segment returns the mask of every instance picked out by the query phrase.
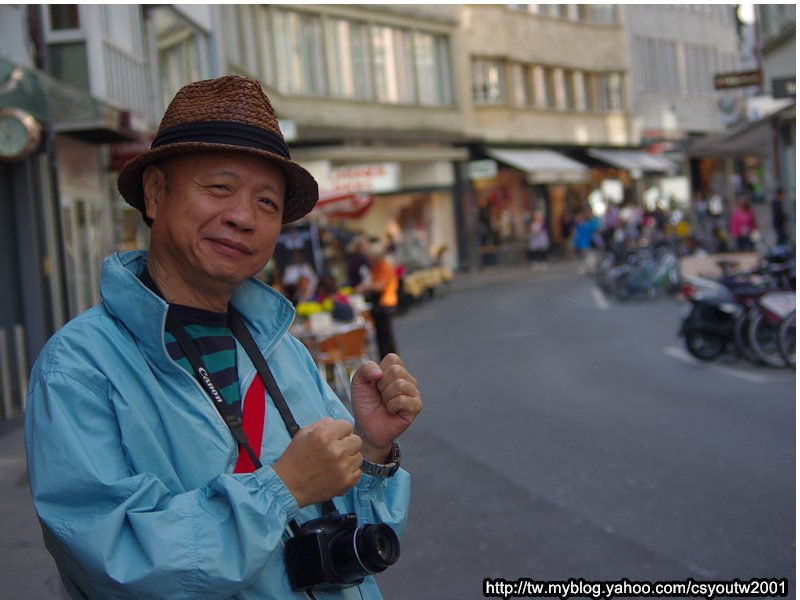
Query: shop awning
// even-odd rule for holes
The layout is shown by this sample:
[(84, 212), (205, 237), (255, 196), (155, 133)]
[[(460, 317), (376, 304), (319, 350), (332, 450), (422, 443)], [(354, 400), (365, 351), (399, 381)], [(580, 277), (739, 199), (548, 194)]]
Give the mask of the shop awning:
[(359, 218), (370, 208), (374, 200), (373, 196), (367, 193), (333, 192), (322, 192), (318, 201), (311, 214), (323, 214), (329, 217), (342, 218)]
[(526, 172), (528, 182), (533, 184), (540, 183), (575, 182), (580, 182), (588, 180), (589, 171), (586, 166), (559, 153), (548, 150), (492, 149), (486, 150), (490, 156), (503, 163)]
[(68, 133), (95, 144), (122, 142), (134, 140), (140, 138), (140, 133), (131, 129), (130, 114), (94, 97), (86, 91), (80, 90), (62, 82), (41, 71), (19, 66), (0, 58), (0, 107), (20, 108), (29, 112), (40, 122), (52, 124), (54, 131), (58, 133)]
[(609, 150), (591, 149), (587, 152), (589, 156), (606, 163), (611, 166), (631, 171), (638, 171), (644, 173), (660, 172), (663, 173), (673, 173), (678, 170), (677, 165), (668, 159), (661, 156), (637, 150)]
[(701, 157), (740, 158), (754, 155), (769, 156), (771, 152), (772, 136), (772, 122), (788, 113), (793, 113), (795, 104), (792, 104), (768, 115), (759, 120), (740, 123), (720, 133), (693, 140), (687, 151), (690, 157)]

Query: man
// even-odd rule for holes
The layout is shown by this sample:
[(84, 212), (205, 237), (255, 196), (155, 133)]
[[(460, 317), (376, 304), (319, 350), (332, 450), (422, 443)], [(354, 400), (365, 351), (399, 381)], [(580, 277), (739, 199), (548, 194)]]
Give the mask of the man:
[(399, 282), (394, 265), (387, 259), (385, 250), (377, 240), (367, 246), (367, 256), (371, 269), (371, 275), (369, 280), (356, 287), (356, 291), (367, 295), (372, 304), (371, 314), (375, 325), (375, 330), (379, 353), (381, 359), (396, 352), (396, 345), (393, 332), (392, 317), (397, 307)]
[(319, 505), (332, 497), (338, 513), (355, 513), (360, 524), (385, 523), (400, 534), (405, 526), (410, 476), (397, 468), (399, 450), (395, 441), (422, 409), (416, 382), (396, 355), (360, 367), (352, 380), (353, 419), (321, 378), (304, 346), (286, 332), (294, 316), (290, 303), (252, 277), (269, 261), (283, 224), (304, 216), (317, 202), (317, 185), (309, 173), (291, 160), (271, 106), (257, 81), (232, 76), (191, 84), (180, 90), (167, 110), (151, 149), (125, 165), (117, 184), (125, 200), (141, 211), (152, 228), (150, 251), (115, 254), (104, 261), (101, 284), (102, 303), (71, 321), (48, 342), (32, 371), (25, 425), (30, 484), (45, 540), (71, 597), (97, 599), (266, 598), (380, 598), (375, 582), (368, 574), (361, 585), (328, 592), (315, 589), (308, 595), (292, 589), (284, 556), (285, 542), (330, 505)]
[(771, 211), (772, 223), (776, 238), (776, 245), (785, 245), (787, 240), (786, 227), (786, 213), (784, 207), (784, 192), (781, 185), (776, 190), (773, 198), (771, 202)]

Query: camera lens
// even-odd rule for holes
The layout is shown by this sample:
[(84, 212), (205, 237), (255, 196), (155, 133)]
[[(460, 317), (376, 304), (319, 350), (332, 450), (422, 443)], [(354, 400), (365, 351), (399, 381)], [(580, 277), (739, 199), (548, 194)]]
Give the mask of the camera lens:
[(393, 564), (398, 560), (400, 552), (399, 540), (393, 530), (385, 524), (367, 525), (358, 528), (354, 540), (354, 545), (359, 562), (371, 573), (377, 573), (382, 571)]

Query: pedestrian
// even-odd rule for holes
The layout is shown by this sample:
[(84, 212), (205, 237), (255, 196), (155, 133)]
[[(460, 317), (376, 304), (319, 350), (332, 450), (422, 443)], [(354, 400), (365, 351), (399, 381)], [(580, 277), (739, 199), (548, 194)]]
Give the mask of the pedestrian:
[(772, 223), (776, 238), (776, 245), (784, 245), (787, 240), (787, 236), (785, 228), (786, 224), (786, 214), (784, 206), (784, 192), (783, 188), (779, 186), (776, 190), (773, 198), (771, 202), (771, 209)]
[(347, 273), (349, 286), (355, 288), (368, 281), (371, 268), (366, 253), (369, 243), (368, 239), (362, 235), (356, 235), (348, 246), (349, 252), (347, 260)]
[[(151, 230), (150, 250), (113, 254), (103, 261), (100, 304), (67, 323), (44, 347), (32, 371), (25, 418), (25, 438), (32, 496), (47, 544), (71, 599), (286, 598), (310, 597), (293, 590), (319, 583), (343, 584), (324, 598), (380, 598), (377, 585), (348, 549), (322, 547), (318, 553), (306, 552), (318, 538), (302, 526), (324, 513), (335, 532), (344, 532), (356, 514), (359, 527), (374, 524), (359, 544), (369, 552), (386, 551), (372, 566), (376, 571), (392, 561), (407, 513), (410, 476), (399, 468), (398, 438), (422, 408), (417, 384), (396, 354), (358, 368), (352, 379), (352, 418), (322, 378), (304, 345), (287, 333), (295, 312), (282, 296), (250, 277), (266, 266), (283, 226), (310, 212), (318, 198), (317, 183), (303, 167), (292, 161), (271, 106), (258, 81), (236, 75), (185, 85), (168, 106), (151, 149), (128, 162), (119, 175), (118, 188), (123, 198), (142, 213)], [(360, 585), (345, 576), (312, 578), (326, 551), (365, 579)]]
[(546, 224), (541, 213), (537, 212), (533, 214), (530, 226), (528, 247), (530, 266), (532, 271), (547, 270), (548, 266), (547, 261), (547, 255), (550, 243)]
[(744, 251), (749, 251), (754, 249), (753, 235), (757, 230), (756, 220), (749, 201), (745, 196), (740, 196), (737, 205), (731, 217), (730, 228), (732, 240), (735, 240), (737, 250)]
[[(295, 248), (292, 252), (292, 257), (288, 263), (284, 268), (283, 274), (282, 283), (285, 288), (291, 287), (295, 289), (302, 287), (307, 287), (313, 293), (319, 283), (319, 278), (314, 268), (303, 256), (300, 250)], [(303, 277), (307, 280), (305, 284), (302, 283)]]
[(379, 354), (381, 358), (397, 352), (392, 321), (397, 308), (399, 281), (395, 267), (387, 257), (383, 246), (378, 242), (374, 242), (369, 245), (367, 255), (372, 269), (370, 280), (356, 288), (356, 292), (363, 293), (372, 305), (371, 314), (374, 322)]

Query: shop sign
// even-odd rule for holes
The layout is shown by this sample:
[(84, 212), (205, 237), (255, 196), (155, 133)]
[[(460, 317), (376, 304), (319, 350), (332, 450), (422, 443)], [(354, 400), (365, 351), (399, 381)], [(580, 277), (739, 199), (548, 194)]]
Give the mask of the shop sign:
[(468, 173), (469, 179), (473, 181), (487, 179), (494, 179), (497, 175), (497, 161), (490, 159), (483, 160), (478, 160), (467, 162)]
[(716, 90), (755, 86), (761, 86), (761, 70), (750, 70), (737, 72), (723, 73), (714, 75), (714, 86)]
[(399, 190), (399, 163), (393, 162), (387, 162), (335, 167), (330, 169), (327, 191), (344, 192), (361, 192), (378, 193), (393, 192)]
[(776, 78), (772, 79), (772, 97), (776, 99), (783, 98), (792, 98), (796, 96), (796, 77), (785, 77), (783, 78)]
[(140, 154), (149, 150), (152, 142), (152, 137), (147, 139), (138, 141), (110, 144), (110, 169), (116, 172), (121, 171), (124, 166), (127, 162)]

